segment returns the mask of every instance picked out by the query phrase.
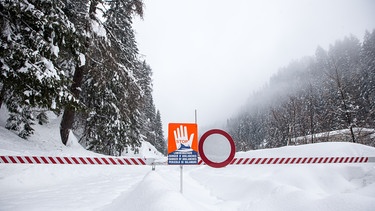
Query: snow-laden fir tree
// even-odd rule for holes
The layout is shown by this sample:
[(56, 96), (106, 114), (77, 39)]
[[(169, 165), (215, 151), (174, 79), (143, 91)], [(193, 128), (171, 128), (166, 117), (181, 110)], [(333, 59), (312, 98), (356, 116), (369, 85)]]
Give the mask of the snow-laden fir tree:
[(331, 111), (335, 114), (337, 124), (335, 129), (349, 128), (353, 142), (355, 142), (355, 138), (353, 130), (353, 127), (357, 126), (357, 111), (359, 107), (357, 103), (358, 89), (355, 88), (358, 86), (357, 82), (359, 78), (360, 47), (360, 43), (358, 39), (352, 36), (351, 37), (347, 37), (342, 41), (336, 41), (335, 45), (331, 46), (329, 50), (325, 55), (326, 55), (321, 62), (325, 64), (320, 67), (322, 67), (328, 80), (327, 86), (332, 88), (330, 101), (332, 101), (335, 109)]
[(144, 141), (147, 141), (153, 145), (159, 152), (164, 153), (165, 149), (165, 142), (162, 129), (162, 125), (161, 121), (160, 112), (156, 110), (153, 100), (152, 93), (153, 89), (152, 88), (152, 71), (150, 66), (145, 62), (138, 63), (138, 71), (136, 73), (137, 78), (140, 78), (139, 83), (143, 91), (142, 104), (142, 112), (141, 121), (142, 125), (141, 132), (141, 136)]
[(65, 74), (64, 68), (60, 66), (58, 59), (60, 55), (60, 49), (67, 46), (67, 41), (74, 39), (74, 27), (60, 8), (63, 6), (63, 2), (58, 0), (48, 0), (44, 1), (32, 0), (16, 0), (12, 1), (0, 0), (0, 7), (1, 14), (0, 21), (1, 33), (0, 46), (0, 66), (1, 70), (0, 79), (0, 106), (5, 104), (10, 113), (6, 128), (19, 131), (19, 136), (25, 138), (34, 132), (32, 126), (37, 118), (41, 124), (46, 121), (45, 111), (50, 110), (58, 112), (65, 106), (77, 106), (75, 99), (67, 88), (69, 78)]
[(96, 8), (95, 13), (97, 28), (96, 32), (92, 38), (92, 43), (88, 49), (87, 73), (84, 77), (81, 98), (86, 106), (86, 112), (82, 115), (85, 120), (83, 134), (81, 141), (86, 144), (88, 148), (101, 153), (113, 155), (121, 155), (122, 151), (128, 146), (135, 148), (140, 146), (142, 125), (141, 118), (143, 111), (144, 98), (147, 87), (151, 85), (151, 80), (149, 74), (143, 74), (144, 69), (139, 65), (138, 52), (135, 40), (134, 31), (132, 27), (132, 19), (135, 14), (142, 16), (142, 7), (143, 5), (141, 1), (112, 1), (100, 8)]
[(154, 145), (157, 150), (165, 155), (167, 155), (167, 144), (165, 139), (164, 136), (163, 128), (162, 127), (161, 114), (159, 110), (157, 110), (156, 114), (154, 132), (155, 130), (155, 145)]
[[(94, 27), (98, 25), (98, 21), (96, 17), (96, 10), (100, 2), (96, 0), (64, 0), (64, 5), (62, 9), (67, 15), (70, 21), (74, 24), (75, 30), (75, 35), (78, 42), (78, 45), (71, 44), (71, 49), (72, 55), (67, 49), (67, 55), (71, 57), (66, 59), (67, 66), (71, 68), (69, 73), (71, 81), (69, 88), (75, 98), (79, 98), (82, 90), (82, 85), (84, 76), (87, 75), (89, 66), (87, 61), (89, 58), (89, 49), (93, 42), (93, 37), (95, 36)], [(69, 105), (65, 106), (60, 125), (60, 134), (62, 143), (66, 145), (68, 140), (69, 134), (73, 127), (77, 110), (77, 108)]]
[(361, 102), (363, 102), (363, 110), (361, 114), (363, 116), (363, 120), (366, 127), (370, 127), (374, 121), (375, 117), (375, 92), (372, 90), (375, 90), (375, 29), (371, 33), (366, 31), (363, 42), (361, 50), (361, 67), (360, 69), (361, 73), (361, 77), (359, 78), (360, 86), (361, 93), (360, 94)]

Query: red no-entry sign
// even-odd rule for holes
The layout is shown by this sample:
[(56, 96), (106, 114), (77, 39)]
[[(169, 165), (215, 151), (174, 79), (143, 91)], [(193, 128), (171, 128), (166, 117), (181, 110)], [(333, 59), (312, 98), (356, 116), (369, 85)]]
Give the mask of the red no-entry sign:
[[(233, 140), (231, 136), (226, 132), (222, 130), (218, 129), (212, 129), (203, 134), (203, 135), (200, 140), (198, 146), (199, 153), (202, 160), (208, 165), (215, 168), (221, 168), (226, 166), (231, 163), (235, 155), (235, 145)], [(227, 158), (223, 159), (225, 160), (221, 162), (216, 162), (208, 158), (204, 151), (204, 144), (208, 137), (215, 134), (219, 135), (224, 136), (229, 143), (230, 147), (230, 152)]]

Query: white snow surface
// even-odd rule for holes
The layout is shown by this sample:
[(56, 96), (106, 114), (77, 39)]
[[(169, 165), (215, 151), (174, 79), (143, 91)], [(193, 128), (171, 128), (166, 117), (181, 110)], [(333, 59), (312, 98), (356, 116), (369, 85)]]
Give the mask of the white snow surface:
[(79, 57), (80, 65), (79, 66), (81, 67), (85, 65), (86, 63), (86, 58), (84, 54), (80, 53), (79, 52)]
[[(238, 166), (230, 165), (224, 168), (216, 169), (206, 166), (183, 166), (183, 193), (180, 192), (180, 166), (157, 166), (155, 171), (149, 166), (58, 165), (0, 164), (0, 210), (143, 210), (153, 210), (157, 211), (176, 210), (284, 210), (323, 211), (327, 210), (350, 211), (375, 211), (375, 163), (337, 164), (258, 165)], [(50, 118), (51, 123), (44, 126), (35, 125), (36, 133), (28, 140), (23, 140), (12, 132), (4, 129), (4, 113), (0, 111), (0, 155), (98, 156), (103, 156), (84, 150), (71, 133), (68, 148), (60, 143), (58, 126), (60, 118)], [(348, 156), (364, 156), (375, 157), (375, 148), (353, 143), (320, 143), (236, 153), (236, 157)], [(150, 144), (144, 143), (138, 155), (126, 155), (133, 156), (160, 158), (160, 156)]]

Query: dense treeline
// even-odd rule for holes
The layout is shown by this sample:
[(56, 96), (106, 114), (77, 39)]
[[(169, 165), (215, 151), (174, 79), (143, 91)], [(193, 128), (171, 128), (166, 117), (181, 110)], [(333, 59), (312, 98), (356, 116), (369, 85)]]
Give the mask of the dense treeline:
[(132, 19), (136, 16), (143, 17), (143, 0), (118, 0), (114, 1), (90, 0), (0, 0), (0, 25), (1, 29), (0, 50), (0, 107), (5, 105), (10, 115), (6, 127), (18, 133), (21, 137), (26, 138), (34, 133), (33, 124), (43, 124), (48, 121), (47, 112), (52, 111), (62, 116), (60, 131), (62, 143), (67, 144), (70, 132), (75, 132), (80, 138), (81, 143), (93, 151), (111, 155), (120, 155), (127, 147), (138, 148), (142, 140), (151, 142), (161, 152), (165, 152), (165, 146), (159, 111), (156, 111), (152, 97), (152, 71), (150, 66), (140, 58), (132, 26)]
[(316, 134), (329, 131), (344, 130), (350, 141), (375, 146), (374, 135), (359, 136), (360, 131), (370, 131), (375, 128), (375, 30), (371, 32), (366, 32), (362, 44), (359, 39), (353, 36), (346, 37), (342, 40), (337, 41), (326, 50), (320, 47), (317, 48), (315, 56), (306, 57), (299, 60), (291, 62), (287, 67), (281, 68), (277, 74), (273, 76), (265, 87), (251, 96), (241, 112), (235, 117), (227, 121), (227, 129), (236, 141), (237, 150), (247, 150), (268, 147), (266, 148), (284, 146), (296, 142), (296, 137), (306, 137), (302, 143), (311, 143), (322, 141)]

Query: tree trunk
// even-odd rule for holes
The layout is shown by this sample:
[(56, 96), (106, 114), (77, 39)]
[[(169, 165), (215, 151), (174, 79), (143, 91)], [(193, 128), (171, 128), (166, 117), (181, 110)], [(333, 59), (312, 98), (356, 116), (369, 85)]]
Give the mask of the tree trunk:
[[(74, 118), (76, 110), (72, 106), (68, 106), (64, 109), (64, 113), (60, 124), (60, 133), (61, 139), (63, 144), (66, 145), (69, 137), (69, 133), (72, 128), (74, 120)], [(84, 66), (79, 67), (77, 66), (73, 77), (73, 81), (72, 85), (70, 89), (73, 95), (76, 99), (79, 99), (80, 91), (80, 87), (81, 87), (84, 74)]]
[(353, 130), (353, 126), (351, 126), (349, 127), (352, 140), (353, 143), (356, 143), (355, 135)]
[(4, 100), (5, 90), (4, 84), (1, 89), (0, 96), (0, 109), (2, 106), (2, 104)]

